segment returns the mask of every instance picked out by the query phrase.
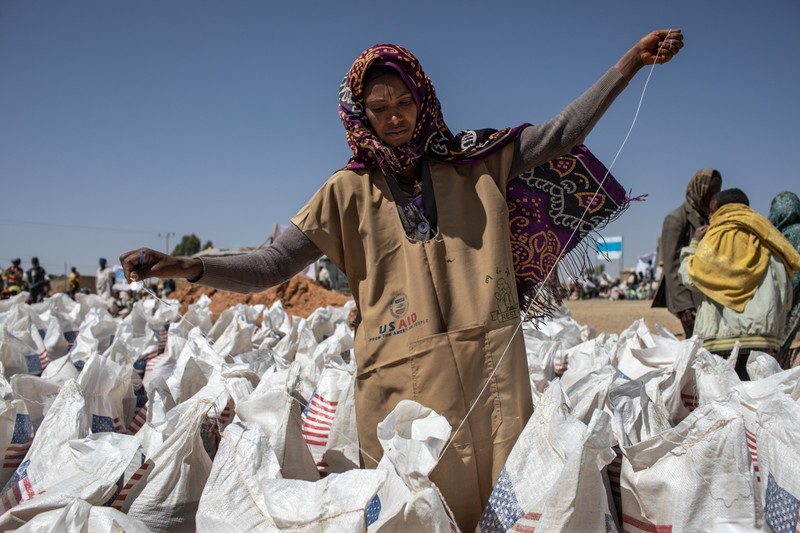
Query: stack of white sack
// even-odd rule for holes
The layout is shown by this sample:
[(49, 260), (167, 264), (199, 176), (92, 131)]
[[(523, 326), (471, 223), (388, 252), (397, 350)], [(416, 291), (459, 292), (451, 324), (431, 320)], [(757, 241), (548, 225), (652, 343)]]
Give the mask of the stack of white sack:
[[(415, 402), (402, 402), (376, 429), (385, 454), (376, 470), (359, 469), (358, 435), (355, 422), (353, 333), (347, 322), (352, 306), (320, 308), (306, 319), (289, 316), (278, 302), (271, 307), (236, 305), (212, 322), (207, 297), (196, 303), (182, 316), (175, 301), (142, 300), (123, 320), (109, 315), (102, 300), (79, 294), (77, 303), (60, 295), (29, 307), (22, 296), (0, 303), (0, 454), (0, 530), (37, 531), (402, 531), (456, 531), (451, 513), (429, 476), (453, 431), (442, 416)], [(601, 333), (577, 324), (566, 312), (537, 328), (523, 326), (535, 411), (507, 462), (478, 526), (478, 531), (795, 531), (800, 513), (800, 418), (798, 370), (782, 371), (768, 355), (752, 353), (747, 368), (754, 381), (740, 382), (731, 364), (705, 351), (697, 339), (680, 341), (658, 326), (653, 333), (640, 320), (619, 335)]]

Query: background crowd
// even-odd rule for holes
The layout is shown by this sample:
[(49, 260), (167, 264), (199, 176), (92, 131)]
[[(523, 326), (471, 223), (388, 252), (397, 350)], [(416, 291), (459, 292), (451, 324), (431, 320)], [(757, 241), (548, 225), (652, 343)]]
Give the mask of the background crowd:
[(621, 276), (615, 277), (611, 276), (601, 267), (588, 269), (579, 277), (567, 283), (568, 300), (579, 300), (595, 298), (600, 298), (612, 300), (648, 300), (654, 297), (658, 285), (657, 280), (661, 270), (661, 266), (640, 271), (626, 269)]

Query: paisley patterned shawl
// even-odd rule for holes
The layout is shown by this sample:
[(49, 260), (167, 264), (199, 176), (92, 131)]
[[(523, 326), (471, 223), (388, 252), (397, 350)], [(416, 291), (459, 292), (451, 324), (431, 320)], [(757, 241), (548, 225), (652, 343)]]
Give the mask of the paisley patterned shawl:
[[(512, 128), (468, 130), (453, 135), (445, 123), (434, 87), (415, 56), (403, 47), (391, 44), (378, 44), (364, 51), (355, 61), (342, 82), (339, 93), (339, 116), (345, 128), (347, 141), (353, 153), (345, 168), (350, 170), (377, 167), (387, 176), (394, 176), (423, 157), (459, 166), (479, 163), (512, 142), (529, 123)], [(510, 180), (506, 191), (511, 235), (511, 245), (520, 304), (530, 320), (546, 316), (552, 308), (538, 293), (543, 282), (556, 287), (559, 277), (553, 271), (558, 263), (566, 276), (580, 276), (587, 258), (586, 252), (593, 248), (594, 240), (584, 238), (600, 229), (624, 210), (629, 200), (621, 186), (585, 146), (579, 145), (567, 154)], [(408, 86), (418, 108), (417, 122), (410, 143), (399, 147), (385, 146), (370, 127), (363, 107), (365, 76), (371, 66), (392, 67)]]
[(588, 262), (587, 253), (596, 249), (596, 240), (592, 236), (624, 211), (630, 200), (622, 187), (599, 160), (582, 144), (572, 149), (570, 153), (550, 161), (509, 181), (506, 192), (509, 214), (512, 254), (521, 309), (528, 309), (526, 318), (535, 319), (547, 315), (550, 309), (539, 290), (543, 282), (552, 287), (558, 284), (558, 275), (554, 270), (557, 264), (562, 270), (562, 275), (572, 277), (580, 275)]

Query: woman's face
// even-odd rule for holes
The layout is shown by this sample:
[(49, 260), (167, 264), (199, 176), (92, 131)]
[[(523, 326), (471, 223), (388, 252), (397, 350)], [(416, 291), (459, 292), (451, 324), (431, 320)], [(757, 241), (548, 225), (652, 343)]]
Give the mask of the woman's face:
[(377, 136), (388, 146), (396, 147), (409, 143), (412, 138), (417, 119), (417, 106), (409, 89), (398, 75), (388, 73), (380, 75), (369, 81), (365, 84), (364, 97), (365, 111), (370, 125)]
[(711, 210), (711, 198), (715, 195), (720, 192), (721, 188), (721, 179), (715, 176), (710, 180), (708, 188), (702, 199), (702, 205), (707, 206), (710, 214), (714, 214)]

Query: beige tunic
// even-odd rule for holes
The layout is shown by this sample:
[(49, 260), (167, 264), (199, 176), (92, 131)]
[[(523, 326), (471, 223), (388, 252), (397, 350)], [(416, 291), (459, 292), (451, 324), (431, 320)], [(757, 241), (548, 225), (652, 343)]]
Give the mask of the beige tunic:
[(438, 212), (438, 235), (427, 242), (412, 241), (406, 236), (386, 180), (380, 171), (341, 171), (333, 175), (292, 220), (347, 276), (362, 318), (354, 340), (357, 367), (356, 406), (360, 442), (364, 466), (373, 467), (382, 454), (375, 427), (403, 399), (413, 399), (447, 417), (454, 430), (461, 425), (473, 403), (474, 408), (432, 475), (463, 531), (473, 531), (509, 453), (533, 409), (514, 278), (505, 193), (513, 147), (509, 146), (480, 164), (463, 168), (430, 162), (431, 175)]

